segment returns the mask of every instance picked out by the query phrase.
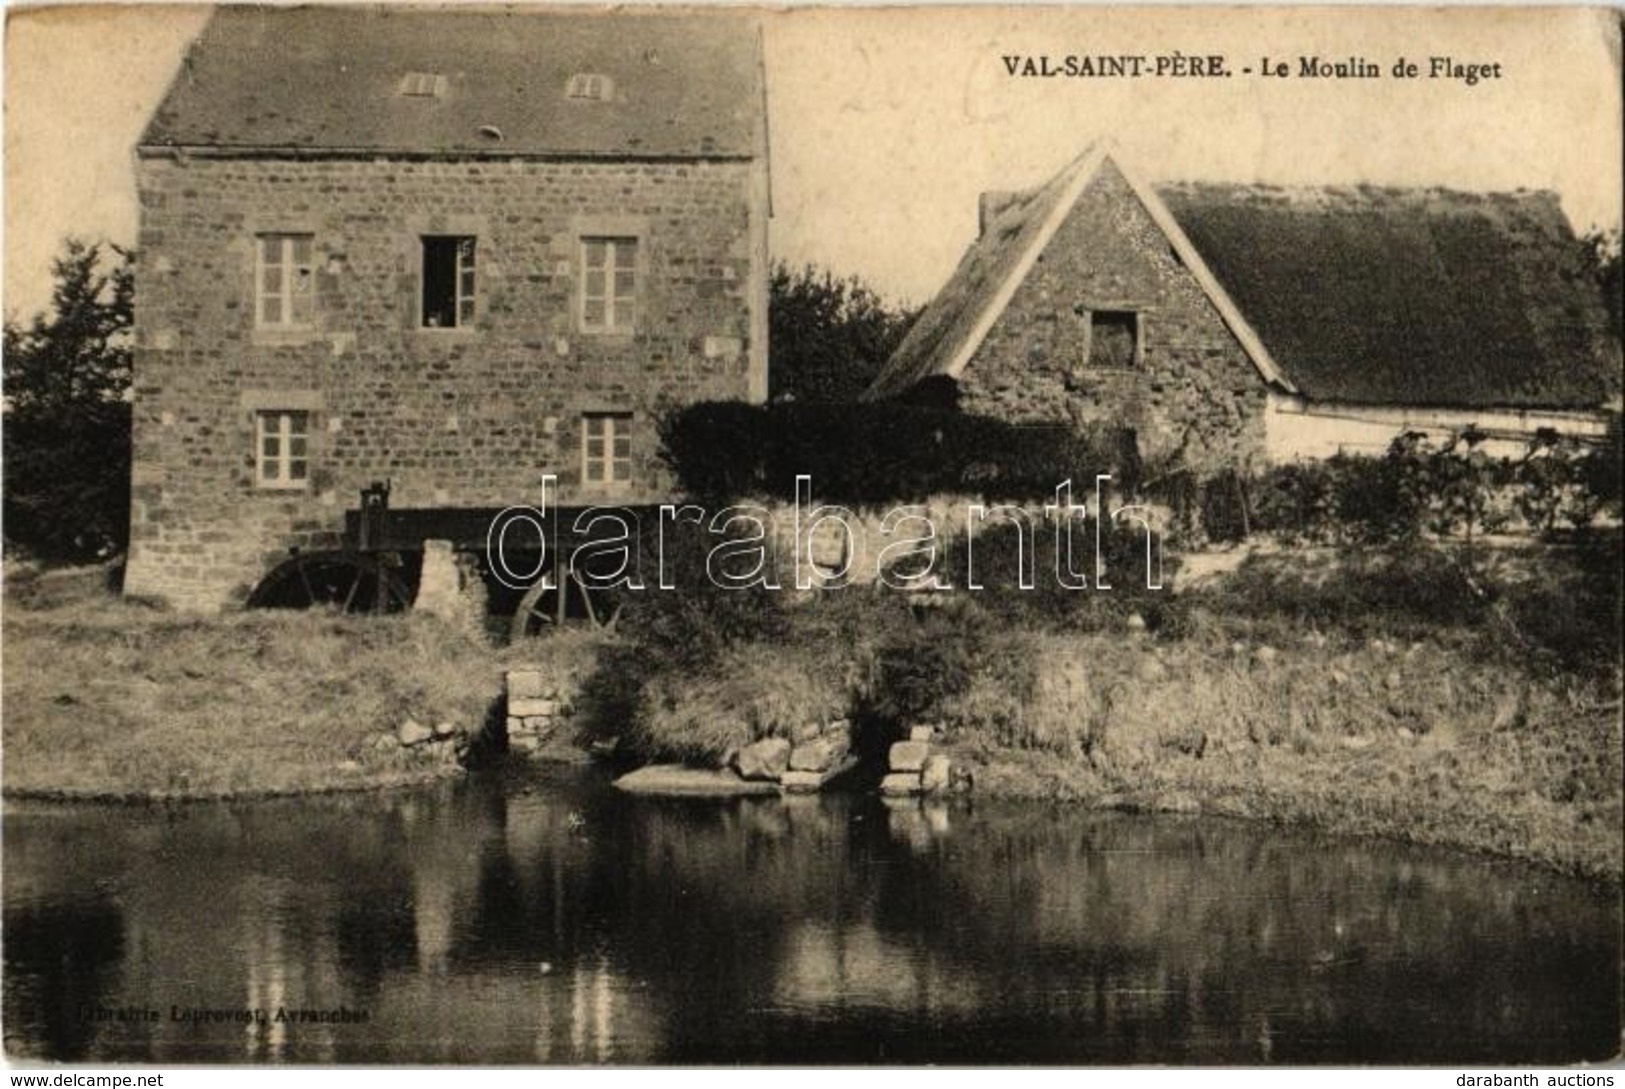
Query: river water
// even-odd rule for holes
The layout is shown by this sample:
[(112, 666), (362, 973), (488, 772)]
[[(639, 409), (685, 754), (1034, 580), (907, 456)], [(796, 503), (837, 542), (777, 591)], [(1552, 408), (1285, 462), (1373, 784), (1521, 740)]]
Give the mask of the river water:
[(1529, 868), (1465, 855), (1207, 818), (1126, 816), (1025, 804), (895, 805), (864, 795), (686, 801), (622, 796), (591, 770), (556, 768), (485, 775), (404, 793), (162, 808), (12, 804), (4, 817), (4, 1033), (10, 1055), (67, 1060), (438, 1063), (945, 1062), (1273, 1063), (1560, 1062), (1606, 1057), (1619, 1049), (1621, 948), (1619, 894)]

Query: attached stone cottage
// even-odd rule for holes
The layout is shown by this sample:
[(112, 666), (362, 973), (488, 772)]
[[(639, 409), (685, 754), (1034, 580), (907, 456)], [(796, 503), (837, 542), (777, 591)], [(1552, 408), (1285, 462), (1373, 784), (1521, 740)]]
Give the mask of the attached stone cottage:
[(665, 494), (654, 428), (662, 411), (696, 400), (766, 398), (768, 177), (765, 88), (758, 26), (744, 15), (359, 7), (221, 7), (193, 45), (136, 150), (140, 219), (136, 296), (133, 510), (127, 590), (206, 610), (237, 602), (289, 549), (330, 547), (363, 486), (387, 478), (397, 507), (473, 507), (536, 503), (542, 474), (557, 475), (563, 504), (638, 503)]
[(1596, 289), (1583, 279), (1575, 237), (1552, 193), (1483, 194), (1365, 187), (1308, 189), (1196, 184), (1150, 187), (1097, 146), (1034, 191), (982, 195), (979, 237), (867, 393), (872, 399), (899, 395), (929, 375), (952, 376), (966, 408), (1017, 421), (1116, 422), (1135, 428), (1143, 452), (1171, 456), (1199, 470), (1350, 452), (1380, 452), (1402, 430), (1441, 434), (1476, 426), (1506, 450), (1523, 444), (1541, 427), (1589, 437), (1606, 431), (1606, 410), (1619, 404), (1619, 362)]

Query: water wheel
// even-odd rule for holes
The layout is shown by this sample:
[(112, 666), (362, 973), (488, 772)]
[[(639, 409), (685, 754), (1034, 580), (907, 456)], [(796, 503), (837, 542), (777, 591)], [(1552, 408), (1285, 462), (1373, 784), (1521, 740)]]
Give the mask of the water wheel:
[(571, 568), (561, 576), (556, 571), (539, 580), (524, 592), (513, 615), (510, 628), (510, 641), (517, 641), (569, 623), (583, 623), (602, 630), (614, 630), (623, 607), (616, 591), (590, 586)]
[(291, 608), (336, 607), (346, 613), (396, 613), (411, 607), (413, 590), (405, 577), (400, 557), (392, 553), (369, 553), (341, 551), (323, 551), (297, 554), (275, 567), (256, 587), (246, 603), (249, 608)]

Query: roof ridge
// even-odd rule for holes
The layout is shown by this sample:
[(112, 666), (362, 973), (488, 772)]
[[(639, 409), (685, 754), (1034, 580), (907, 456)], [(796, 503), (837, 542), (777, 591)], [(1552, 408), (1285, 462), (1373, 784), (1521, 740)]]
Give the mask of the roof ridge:
[(1483, 199), (1503, 199), (1523, 201), (1561, 200), (1561, 192), (1549, 187), (1502, 189), (1470, 189), (1444, 185), (1404, 185), (1370, 182), (1351, 182), (1318, 184), (1202, 179), (1173, 179), (1151, 182), (1152, 187), (1160, 192), (1173, 192), (1197, 189), (1242, 191), (1291, 194), (1355, 194), (1368, 193), (1415, 196), (1447, 195)]

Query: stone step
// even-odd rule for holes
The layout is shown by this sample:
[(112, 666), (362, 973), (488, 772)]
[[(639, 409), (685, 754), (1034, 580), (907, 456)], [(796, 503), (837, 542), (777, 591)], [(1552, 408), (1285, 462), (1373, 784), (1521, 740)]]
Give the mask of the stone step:
[(850, 745), (849, 740), (844, 734), (830, 733), (795, 745), (790, 755), (788, 770), (792, 772), (822, 773), (841, 764), (847, 757)]
[(820, 790), (831, 781), (854, 768), (859, 761), (855, 755), (848, 754), (824, 771), (792, 770), (784, 772), (779, 781), (780, 788), (786, 793), (812, 793)]
[(634, 793), (720, 796), (777, 793), (778, 787), (774, 782), (745, 780), (730, 770), (703, 769), (674, 764), (644, 766), (617, 779), (612, 783), (618, 789)]
[(881, 779), (880, 790), (883, 795), (894, 796), (902, 796), (919, 794), (922, 789), (920, 772), (892, 772)]
[(894, 772), (909, 772), (918, 773), (924, 766), (926, 760), (930, 753), (930, 742), (909, 740), (897, 742), (892, 745), (889, 751), (889, 769)]

